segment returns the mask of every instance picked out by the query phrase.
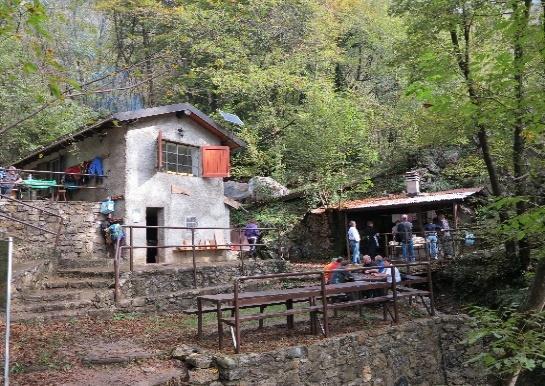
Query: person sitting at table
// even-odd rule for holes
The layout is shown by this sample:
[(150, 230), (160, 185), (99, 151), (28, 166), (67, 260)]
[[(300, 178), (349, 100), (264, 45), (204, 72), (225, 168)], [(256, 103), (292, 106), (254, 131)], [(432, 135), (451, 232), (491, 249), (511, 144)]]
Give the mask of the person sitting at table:
[(363, 266), (366, 267), (373, 267), (374, 265), (372, 258), (368, 255), (364, 255), (362, 258)]
[[(386, 275), (387, 281), (388, 283), (392, 283), (392, 270), (393, 264), (387, 260), (384, 260), (384, 273), (381, 275)], [(394, 267), (393, 269), (395, 276), (395, 281), (396, 283), (401, 281), (401, 276), (400, 272), (397, 267)]]
[(10, 166), (3, 174), (3, 176), (0, 182), (0, 194), (3, 195), (10, 196), (15, 185), (21, 184), (22, 180), (14, 166)]
[(349, 263), (348, 261), (344, 260), (342, 260), (339, 267), (338, 267), (334, 270), (333, 271), (331, 277), (330, 284), (336, 284), (348, 282), (353, 282), (354, 278), (350, 272), (346, 269)]
[(327, 264), (324, 268), (325, 277), (326, 283), (330, 284), (330, 281), (333, 271), (341, 266), (343, 260), (342, 256), (337, 258), (333, 258), (331, 262)]
[(369, 256), (369, 264), (365, 266), (370, 267), (375, 267), (377, 268), (370, 269), (365, 271), (365, 273), (384, 273), (384, 261), (382, 256), (378, 255), (376, 255), (374, 263), (372, 260)]

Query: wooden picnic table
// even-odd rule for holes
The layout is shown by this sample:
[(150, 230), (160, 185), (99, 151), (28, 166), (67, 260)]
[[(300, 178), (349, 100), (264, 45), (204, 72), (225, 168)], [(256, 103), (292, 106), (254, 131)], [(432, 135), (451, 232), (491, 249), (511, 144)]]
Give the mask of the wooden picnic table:
[[(260, 291), (245, 292), (233, 293), (197, 296), (198, 337), (202, 339), (203, 323), (203, 302), (210, 302), (215, 304), (218, 330), (218, 346), (222, 350), (223, 323), (233, 326), (241, 320), (261, 320), (265, 318), (286, 316), (288, 329), (294, 327), (294, 315), (300, 313), (309, 313), (311, 318), (311, 331), (316, 334), (316, 313), (320, 311), (324, 314), (324, 326), (327, 322), (327, 301), (323, 299), (324, 289), (321, 285), (286, 289), (280, 289)], [(358, 292), (376, 289), (385, 289), (391, 287), (391, 283), (386, 283), (386, 278), (377, 278), (376, 282), (360, 280), (352, 282), (325, 285), (326, 297), (354, 292)], [(235, 297), (239, 307), (247, 308), (251, 306), (260, 307), (260, 314), (248, 315), (238, 318), (223, 318), (223, 312), (226, 306), (235, 306)], [(266, 306), (286, 303), (286, 311), (273, 313), (263, 313)], [(308, 302), (308, 306), (293, 309), (294, 302)], [(316, 305), (318, 298), (322, 298), (322, 305)], [(239, 346), (240, 337), (236, 337), (237, 347)]]

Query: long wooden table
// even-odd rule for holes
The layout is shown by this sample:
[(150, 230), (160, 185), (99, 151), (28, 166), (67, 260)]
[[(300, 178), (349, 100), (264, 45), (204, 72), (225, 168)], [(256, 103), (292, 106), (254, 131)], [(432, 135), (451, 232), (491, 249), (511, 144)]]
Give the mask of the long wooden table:
[[(373, 299), (362, 299), (345, 302), (344, 307), (351, 307), (360, 305), (390, 301), (394, 301), (394, 308), (397, 320), (397, 309), (395, 293), (395, 283), (387, 283), (385, 278), (374, 277), (376, 281), (358, 281), (325, 285), (325, 297), (323, 286), (314, 286), (250, 292), (239, 292), (236, 297), (234, 293), (197, 296), (198, 338), (202, 338), (203, 322), (203, 302), (209, 302), (215, 304), (218, 327), (218, 345), (221, 350), (223, 346), (223, 323), (230, 325), (237, 329), (236, 345), (237, 351), (240, 346), (239, 321), (256, 320), (261, 320), (266, 318), (286, 316), (288, 328), (293, 328), (294, 322), (294, 315), (300, 313), (310, 313), (311, 331), (317, 333), (316, 322), (316, 316), (318, 312), (322, 313), (324, 321), (324, 335), (327, 335), (327, 310), (333, 308), (341, 308), (341, 303), (328, 304), (327, 298), (335, 295), (366, 291), (377, 289), (394, 288), (394, 296)], [(230, 318), (223, 318), (223, 311), (225, 306), (231, 307), (235, 305), (235, 298), (239, 308), (253, 306), (260, 307), (260, 314), (240, 316), (235, 315)], [(284, 303), (286, 304), (286, 311), (273, 313), (263, 313), (264, 308), (269, 305)], [(293, 309), (293, 304), (298, 301), (308, 302), (308, 306)], [(322, 305), (317, 305), (317, 299), (321, 299)]]

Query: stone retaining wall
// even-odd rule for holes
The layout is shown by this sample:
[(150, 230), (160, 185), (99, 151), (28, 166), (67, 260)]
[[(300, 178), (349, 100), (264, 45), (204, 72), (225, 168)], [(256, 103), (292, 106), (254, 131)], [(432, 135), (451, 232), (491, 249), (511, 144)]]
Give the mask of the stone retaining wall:
[[(59, 240), (59, 245), (55, 256), (61, 255), (65, 258), (91, 258), (106, 257), (107, 253), (105, 242), (100, 230), (100, 223), (105, 217), (99, 213), (99, 203), (74, 201), (69, 202), (33, 201), (29, 204), (57, 213), (65, 218), (65, 224)], [(48, 258), (52, 257), (55, 236), (13, 221), (3, 219), (0, 223), (0, 232), (15, 237), (15, 257), (16, 261)], [(17, 219), (34, 224), (54, 232), (58, 230), (59, 218), (50, 215), (24, 205), (12, 202), (1, 202), (0, 210)]]
[[(162, 267), (161, 269), (156, 269), (152, 266), (136, 271), (123, 273), (121, 277), (121, 290), (123, 295), (127, 297), (152, 296), (162, 293), (172, 293), (193, 288), (193, 267), (181, 266)], [(202, 266), (197, 268), (197, 284), (199, 288), (225, 285), (232, 282), (234, 278), (241, 275), (241, 269), (240, 262), (219, 264), (215, 266)], [(288, 261), (277, 259), (272, 260), (245, 260), (244, 275), (257, 275), (283, 272), (287, 272), (290, 266)]]
[(172, 355), (194, 368), (190, 373), (197, 379), (202, 376), (199, 372), (213, 376), (208, 379), (208, 385), (362, 385), (366, 386), (415, 385), (487, 385), (483, 371), (473, 365), (469, 365), (465, 362), (479, 352), (479, 347), (468, 347), (462, 343), (469, 328), (469, 318), (459, 315), (407, 321), (400, 325), (346, 334), (330, 338), (308, 346), (296, 346), (263, 353), (252, 353), (224, 356), (213, 356), (200, 350), (177, 349)]

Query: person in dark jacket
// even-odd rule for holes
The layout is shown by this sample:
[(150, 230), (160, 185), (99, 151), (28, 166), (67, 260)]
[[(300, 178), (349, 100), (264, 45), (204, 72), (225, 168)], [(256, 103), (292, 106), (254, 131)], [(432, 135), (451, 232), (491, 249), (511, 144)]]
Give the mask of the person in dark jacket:
[(250, 246), (250, 255), (255, 257), (256, 253), (256, 246), (258, 239), (260, 235), (260, 231), (256, 220), (253, 219), (249, 221), (244, 230), (244, 234)]
[(363, 231), (364, 249), (364, 254), (369, 255), (372, 259), (378, 254), (379, 246), (379, 234), (374, 227), (373, 221), (367, 221), (366, 226)]
[(412, 231), (413, 227), (412, 223), (408, 221), (408, 215), (403, 214), (401, 218), (401, 222), (397, 226), (397, 234), (401, 241), (402, 249), (402, 254), (403, 258), (407, 261), (416, 261), (415, 257)]

